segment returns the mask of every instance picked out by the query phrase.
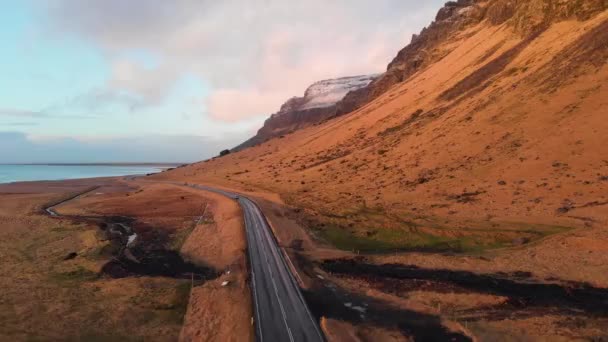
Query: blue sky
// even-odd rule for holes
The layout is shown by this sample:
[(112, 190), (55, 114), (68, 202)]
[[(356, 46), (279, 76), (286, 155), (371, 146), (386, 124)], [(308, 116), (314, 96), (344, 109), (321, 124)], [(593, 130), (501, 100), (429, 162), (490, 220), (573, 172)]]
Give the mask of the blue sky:
[[(399, 49), (406, 45), (410, 38), (432, 19), (442, 1), (430, 1), (422, 5), (415, 1), (341, 1), (330, 2), (234, 1), (217, 2), (196, 0), (179, 0), (172, 2), (161, 0), (53, 0), (0, 2), (0, 40), (3, 46), (0, 56), (0, 141), (0, 163), (23, 162), (158, 161), (196, 161), (217, 154), (218, 148), (234, 146), (255, 133), (266, 117), (277, 110), (287, 98), (302, 94), (308, 84), (324, 78), (381, 72)], [(125, 148), (119, 144), (130, 144), (138, 148)]]

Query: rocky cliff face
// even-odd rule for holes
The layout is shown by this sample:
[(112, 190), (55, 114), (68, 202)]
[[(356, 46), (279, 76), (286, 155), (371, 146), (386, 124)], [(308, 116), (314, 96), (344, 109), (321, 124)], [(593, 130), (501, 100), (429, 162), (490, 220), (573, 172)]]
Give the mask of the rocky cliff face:
[(447, 2), (438, 12), (434, 21), (417, 35), (413, 36), (410, 44), (403, 48), (389, 64), (385, 73), (376, 75), (349, 77), (320, 81), (310, 86), (303, 97), (295, 97), (287, 101), (276, 114), (272, 115), (254, 137), (234, 149), (236, 150), (255, 145), (270, 139), (311, 125), (333, 117), (349, 113), (367, 104), (386, 92), (396, 84), (404, 82), (419, 72), (440, 61), (456, 49), (456, 45), (444, 44), (450, 39), (454, 38), (466, 29), (485, 21), (494, 26), (504, 25), (511, 28), (523, 38), (537, 35), (553, 23), (570, 19), (585, 20), (608, 8), (608, 0), (459, 0)]
[(365, 87), (380, 75), (361, 75), (363, 76), (344, 77), (335, 79), (323, 80), (315, 83), (308, 87), (302, 97), (294, 97), (285, 102), (277, 113), (273, 114), (270, 118), (265, 121), (264, 125), (255, 136), (237, 147), (233, 150), (238, 150), (258, 144), (270, 139), (319, 122), (336, 115), (336, 103), (343, 99), (346, 94)]
[(397, 56), (388, 64), (386, 73), (376, 79), (366, 87), (350, 92), (337, 105), (337, 115), (345, 114), (357, 109), (381, 95), (394, 85), (405, 81), (413, 75), (445, 57), (456, 47), (446, 48), (443, 43), (449, 38), (469, 27), (486, 20), (493, 25), (507, 25), (513, 28), (520, 35), (527, 36), (545, 28), (552, 23), (570, 19), (585, 20), (598, 13), (608, 8), (608, 0), (459, 0), (447, 2), (439, 11), (434, 22), (422, 30), (419, 35), (414, 35), (410, 44), (398, 52)]
[(384, 74), (349, 77), (320, 81), (310, 86), (302, 97), (295, 97), (287, 101), (276, 114), (272, 115), (254, 137), (234, 149), (237, 150), (255, 145), (270, 139), (311, 125), (333, 117), (349, 113), (363, 106), (383, 94), (396, 84), (404, 82), (417, 73), (439, 61), (452, 52), (457, 46), (444, 43), (468, 28), (485, 21), (494, 26), (507, 25), (520, 35), (526, 37), (537, 34), (552, 23), (570, 19), (585, 20), (608, 8), (608, 0), (459, 0), (447, 2), (438, 12), (434, 21), (417, 35), (413, 36), (410, 44), (403, 48), (387, 66), (387, 70)]

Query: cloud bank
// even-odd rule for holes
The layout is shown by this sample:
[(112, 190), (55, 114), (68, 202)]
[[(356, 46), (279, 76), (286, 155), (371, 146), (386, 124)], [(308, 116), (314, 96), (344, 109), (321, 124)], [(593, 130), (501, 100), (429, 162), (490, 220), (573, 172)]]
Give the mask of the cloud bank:
[(0, 132), (0, 162), (5, 163), (54, 163), (58, 162), (73, 163), (118, 162), (174, 162), (178, 163), (202, 160), (216, 155), (227, 146), (233, 146), (242, 141), (245, 137), (240, 135), (222, 139), (217, 139), (199, 136), (167, 136), (123, 137), (108, 139), (98, 138), (30, 137), (22, 132)]
[(409, 42), (410, 37), (431, 19), (443, 1), (369, 0), (298, 1), (258, 0), (254, 1), (162, 0), (57, 0), (46, 2), (42, 9), (47, 34), (83, 39), (101, 49), (111, 65), (111, 71), (104, 89), (97, 91), (110, 99), (125, 99), (116, 94), (127, 94), (138, 100), (131, 106), (153, 106), (163, 102), (180, 78), (193, 75), (209, 86), (209, 94), (200, 98), (201, 110), (215, 120), (236, 122), (276, 111), (281, 103), (292, 96), (301, 94), (309, 84), (325, 78), (381, 72), (399, 49)]

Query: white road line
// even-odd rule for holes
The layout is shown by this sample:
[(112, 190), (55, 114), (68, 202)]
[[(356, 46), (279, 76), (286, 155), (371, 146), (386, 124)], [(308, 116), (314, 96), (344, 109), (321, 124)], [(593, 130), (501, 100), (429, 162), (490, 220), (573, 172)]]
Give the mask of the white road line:
[[(292, 285), (296, 287), (296, 291), (302, 305), (305, 309), (305, 311), (311, 322), (315, 321), (310, 311), (302, 294), (297, 285), (295, 278), (292, 273), (287, 268), (288, 277), (293, 281)], [(273, 246), (275, 241), (270, 234), (270, 227), (266, 225), (268, 227), (264, 231), (265, 241), (266, 241)], [(262, 222), (264, 222), (263, 217), (261, 212), (255, 204), (251, 204), (254, 208), (255, 216)], [(272, 248), (271, 249), (274, 256), (284, 260), (286, 259), (279, 249), (278, 255), (276, 249)], [(315, 324), (313, 324), (315, 330), (321, 341), (324, 340), (321, 333)], [(283, 262), (281, 265), (286, 266)], [(291, 263), (291, 261), (288, 257), (289, 262)], [(281, 248), (277, 246), (277, 249)], [(295, 266), (294, 271), (295, 273)]]
[[(257, 317), (261, 320), (261, 316), (259, 310), (258, 300), (258, 296), (256, 287), (255, 282), (255, 273), (252, 267), (251, 271), (253, 280), (252, 282), (252, 286), (254, 294), (254, 297), (256, 313)], [(259, 338), (260, 336), (260, 341), (263, 341), (263, 334), (261, 329), (261, 325), (257, 322), (255, 322), (258, 328)]]
[[(253, 296), (255, 308), (255, 313), (258, 317), (257, 326), (260, 341), (263, 341), (262, 330), (262, 321), (259, 303), (260, 299), (270, 300), (269, 305), (273, 307), (272, 299), (266, 297), (260, 298), (256, 285), (256, 274), (252, 268), (256, 267), (260, 272), (256, 273), (265, 283), (268, 279), (264, 271), (263, 260), (265, 259), (268, 272), (289, 338), (289, 342), (296, 342), (289, 326), (285, 309), (278, 292), (278, 287), (274, 277), (273, 268), (278, 272), (279, 280), (287, 294), (286, 303), (295, 313), (299, 331), (307, 337), (305, 326), (311, 323), (321, 342), (325, 340), (307, 305), (299, 286), (296, 278), (299, 274), (294, 275), (290, 270), (290, 266), (295, 270), (295, 266), (285, 251), (280, 248), (277, 241), (262, 212), (255, 203), (246, 197), (200, 185), (187, 185), (194, 188), (217, 193), (237, 200), (242, 207), (247, 231), (247, 237), (251, 238), (249, 252), (251, 267)], [(298, 309), (303, 306), (310, 322), (301, 318)], [(295, 290), (298, 299), (294, 302), (291, 296)], [(272, 333), (277, 328), (269, 329)], [(262, 262), (254, 263), (254, 259)], [(260, 258), (263, 253), (265, 258)], [(271, 313), (277, 312), (271, 309)]]
[(280, 307), (283, 318), (284, 323), (286, 327), (289, 337), (291, 342), (294, 342), (294, 339), (292, 335), (291, 331), (287, 322), (286, 314), (283, 306), (279, 296), (277, 287), (272, 273), (269, 266), (269, 270), (271, 278), (271, 282), (272, 282), (276, 297)]
[[(259, 310), (259, 296), (257, 291), (255, 271), (254, 271), (252, 254), (253, 255), (253, 245), (248, 247), (249, 259), (250, 257), (252, 265), (250, 269), (251, 273), (252, 281), (251, 281), (253, 293), (253, 300), (255, 309), (255, 313), (258, 321), (254, 322), (257, 327), (258, 332), (260, 341), (264, 341), (261, 322), (262, 318), (261, 314)], [(251, 243), (250, 239), (255, 239), (254, 233), (246, 227), (246, 234), (249, 246)], [(251, 221), (251, 216), (249, 212), (244, 211), (244, 218), (245, 224)]]

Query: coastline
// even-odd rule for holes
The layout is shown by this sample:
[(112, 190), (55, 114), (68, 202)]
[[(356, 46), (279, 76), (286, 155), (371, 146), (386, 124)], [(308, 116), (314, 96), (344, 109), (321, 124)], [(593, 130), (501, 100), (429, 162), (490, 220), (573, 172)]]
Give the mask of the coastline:
[[(50, 336), (54, 340), (66, 335), (79, 337), (85, 329), (88, 335), (105, 340), (123, 340), (127, 335), (145, 339), (178, 340), (180, 336), (198, 336), (202, 333), (213, 334), (223, 341), (245, 336), (245, 341), (253, 338), (250, 322), (251, 304), (244, 253), (246, 246), (240, 210), (237, 203), (216, 194), (174, 185), (154, 182), (140, 182), (127, 176), (21, 182), (0, 185), (1, 255), (0, 271), (7, 275), (0, 280), (0, 285), (5, 291), (1, 307), (18, 307), (7, 330), (0, 332), (0, 340), (11, 339), (25, 340), (30, 336)], [(56, 323), (49, 319), (49, 311), (39, 310), (39, 301), (35, 296), (42, 291), (49, 291), (44, 300), (55, 308), (51, 315), (72, 318)], [(137, 317), (149, 317), (126, 325), (119, 323), (125, 310)], [(93, 327), (89, 319), (93, 315), (100, 318)], [(34, 281), (16, 281), (25, 275)], [(218, 318), (228, 323), (220, 325), (215, 324)], [(10, 270), (20, 270), (14, 276)]]
[(154, 174), (177, 168), (185, 164), (159, 163), (90, 163), (68, 164), (61, 163), (47, 164), (37, 164), (0, 164), (0, 185), (19, 183), (44, 182), (52, 182), (73, 180), (96, 179), (103, 178), (140, 176)]
[(151, 162), (144, 162), (140, 163), (134, 162), (127, 162), (123, 163), (121, 162), (102, 162), (100, 163), (0, 163), (0, 166), (64, 166), (142, 166), (177, 167), (182, 165), (186, 165), (189, 163), (173, 163), (161, 162), (157, 163)]

